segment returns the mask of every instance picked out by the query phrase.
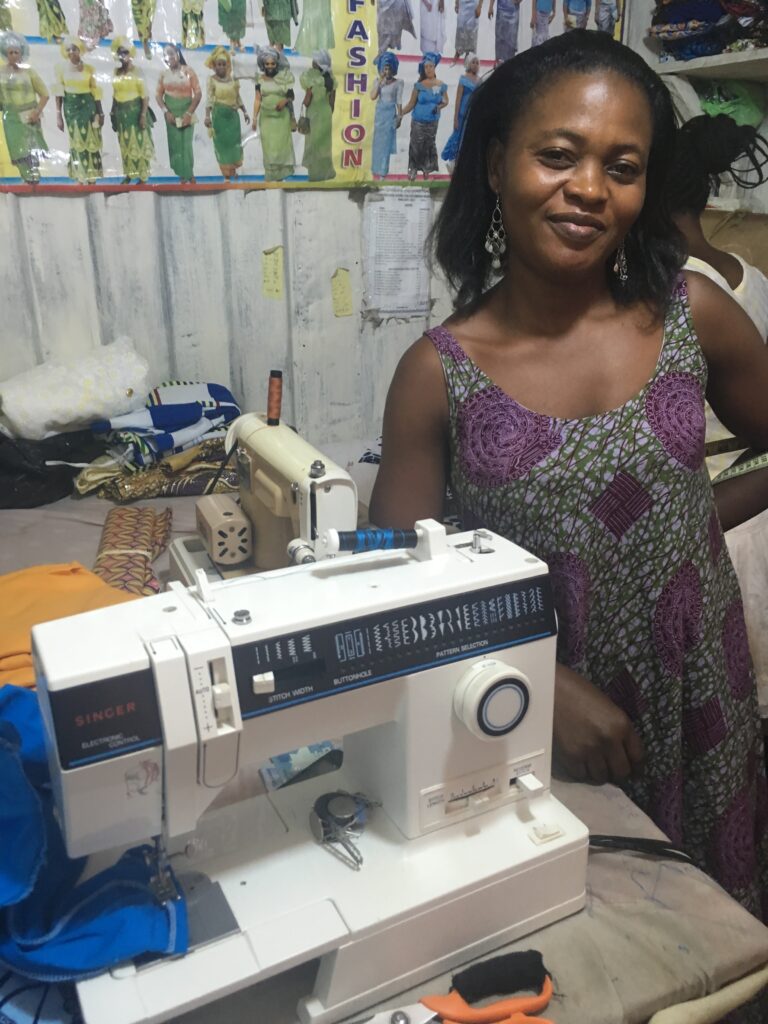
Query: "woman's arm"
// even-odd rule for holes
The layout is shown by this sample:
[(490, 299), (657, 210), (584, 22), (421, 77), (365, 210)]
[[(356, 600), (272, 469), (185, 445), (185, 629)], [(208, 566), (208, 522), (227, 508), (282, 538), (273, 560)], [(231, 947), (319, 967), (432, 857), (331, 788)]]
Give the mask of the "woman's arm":
[(708, 365), (707, 397), (715, 413), (728, 430), (745, 441), (746, 445), (759, 451), (768, 450), (768, 350), (750, 318), (739, 305), (718, 286), (700, 274), (688, 271), (687, 277), (693, 324)]
[(457, 87), (455, 104), (455, 108), (453, 125), (454, 131), (457, 131), (459, 126), (459, 114), (464, 87), (461, 83)]
[(303, 106), (308, 109), (312, 101), (312, 89), (310, 86), (305, 92), (303, 102)]
[(412, 346), (400, 360), (388, 392), (383, 423), (382, 458), (371, 499), (370, 520), (382, 527), (412, 528), (415, 520), (425, 518), (442, 519), (448, 464), (448, 407), (443, 372), (437, 353), (431, 341), (424, 336)]
[(412, 111), (416, 105), (417, 101), (417, 90), (415, 87), (412, 92), (411, 96), (407, 104), (402, 109), (402, 116), (404, 116)]
[(598, 784), (607, 782), (620, 783), (640, 771), (645, 755), (643, 743), (626, 713), (592, 683), (566, 666), (557, 663), (555, 675), (555, 694), (553, 728), (553, 758), (555, 767), (577, 781), (588, 781)]
[(334, 113), (335, 109), (336, 89), (335, 88), (329, 92), (328, 97), (328, 101), (331, 111)]
[(729, 530), (752, 518), (768, 508), (768, 468), (763, 468), (713, 484), (713, 489), (716, 507), (723, 530)]
[(256, 82), (254, 101), (252, 114), (252, 118), (255, 126), (258, 117), (262, 101), (261, 89), (259, 84)]
[(202, 93), (198, 78), (195, 72), (191, 68), (187, 68), (187, 73), (192, 90), (192, 95), (189, 107), (187, 112), (184, 116), (185, 121), (188, 117), (191, 123), (191, 118), (200, 103), (202, 99)]
[(33, 87), (38, 99), (36, 110), (30, 112), (29, 119), (30, 123), (38, 123), (41, 118), (42, 112), (49, 100), (49, 92), (43, 81), (38, 74), (34, 70), (30, 70), (30, 75)]

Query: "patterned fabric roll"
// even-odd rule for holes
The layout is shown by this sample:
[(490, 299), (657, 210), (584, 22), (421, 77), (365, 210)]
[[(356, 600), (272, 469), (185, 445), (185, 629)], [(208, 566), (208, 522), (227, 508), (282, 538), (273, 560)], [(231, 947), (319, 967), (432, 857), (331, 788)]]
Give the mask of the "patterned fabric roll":
[(106, 519), (93, 572), (111, 586), (133, 594), (148, 596), (158, 593), (161, 588), (160, 583), (153, 571), (152, 563), (167, 547), (170, 539), (172, 510), (167, 508), (158, 513), (147, 507), (121, 508), (111, 509)]

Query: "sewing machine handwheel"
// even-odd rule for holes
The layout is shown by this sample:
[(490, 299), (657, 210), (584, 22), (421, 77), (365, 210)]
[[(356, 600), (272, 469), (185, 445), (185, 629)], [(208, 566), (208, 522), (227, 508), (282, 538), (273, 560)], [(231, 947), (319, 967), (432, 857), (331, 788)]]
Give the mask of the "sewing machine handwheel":
[(490, 740), (508, 735), (520, 724), (528, 710), (530, 699), (530, 682), (522, 672), (494, 659), (486, 659), (471, 666), (462, 676), (454, 692), (454, 709), (457, 716), (469, 730), (480, 739)]

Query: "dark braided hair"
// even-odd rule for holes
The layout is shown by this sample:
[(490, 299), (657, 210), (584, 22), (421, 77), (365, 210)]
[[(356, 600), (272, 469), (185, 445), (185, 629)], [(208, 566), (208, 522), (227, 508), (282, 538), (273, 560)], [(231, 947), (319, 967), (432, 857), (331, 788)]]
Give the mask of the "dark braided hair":
[(454, 305), (464, 313), (470, 313), (492, 281), (491, 255), (483, 248), (496, 199), (488, 180), (487, 155), (493, 139), (505, 145), (520, 114), (531, 101), (543, 93), (559, 75), (613, 71), (637, 86), (646, 95), (652, 118), (652, 135), (646, 179), (646, 195), (642, 210), (623, 243), (631, 273), (625, 285), (619, 283), (612, 271), (613, 258), (606, 265), (607, 283), (616, 301), (622, 304), (643, 301), (660, 313), (665, 310), (684, 260), (684, 240), (673, 223), (666, 202), (666, 182), (675, 134), (674, 116), (669, 94), (659, 77), (639, 55), (600, 31), (572, 30), (525, 51), (498, 66), (472, 94), (452, 181), (430, 235), (432, 257), (442, 270), (456, 296)]
[[(729, 172), (736, 184), (745, 189), (757, 187), (766, 180), (766, 164), (768, 160), (768, 144), (753, 126), (740, 125), (730, 116), (723, 114), (712, 116), (704, 114), (685, 122), (677, 131), (672, 170), (669, 181), (669, 199), (671, 210), (680, 213), (689, 212), (699, 215), (704, 209), (711, 194), (717, 191), (722, 173)], [(742, 161), (740, 169), (734, 165)]]

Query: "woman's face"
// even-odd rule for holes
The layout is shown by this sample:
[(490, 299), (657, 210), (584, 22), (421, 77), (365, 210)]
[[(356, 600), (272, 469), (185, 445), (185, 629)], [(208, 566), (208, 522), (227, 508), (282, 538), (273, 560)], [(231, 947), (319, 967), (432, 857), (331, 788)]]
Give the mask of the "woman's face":
[(73, 44), (68, 47), (67, 50), (68, 57), (71, 63), (76, 66), (80, 64), (81, 60), (81, 53), (79, 47)]
[(175, 70), (180, 64), (178, 53), (174, 46), (166, 46), (164, 50), (164, 61), (171, 70)]
[(15, 67), (20, 64), (22, 56), (21, 49), (14, 46), (9, 46), (6, 51), (6, 58), (9, 64)]
[(385, 80), (391, 80), (393, 77), (393, 69), (390, 64), (386, 64), (383, 68), (382, 73)]
[(117, 51), (117, 56), (120, 66), (127, 68), (130, 64), (130, 51), (124, 47), (120, 47)]
[(476, 56), (470, 62), (468, 70), (470, 74), (478, 74), (480, 65), (479, 64), (479, 60)]
[(214, 70), (216, 75), (220, 78), (225, 78), (228, 72), (229, 67), (229, 63), (225, 58), (221, 57), (214, 62)]
[(643, 90), (614, 71), (563, 74), (530, 101), (511, 131), (505, 147), (498, 142), (489, 149), (489, 184), (500, 197), (509, 247), (513, 256), (540, 274), (585, 273), (605, 264), (640, 214), (645, 198), (646, 173), (652, 134), (652, 112)]
[(429, 61), (425, 61), (423, 66), (424, 70), (425, 78), (435, 78), (435, 64)]
[(264, 73), (269, 77), (274, 77), (277, 73), (278, 66), (277, 61), (273, 58), (266, 58), (264, 61)]

